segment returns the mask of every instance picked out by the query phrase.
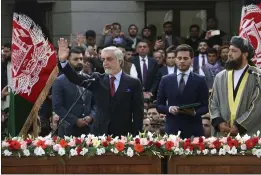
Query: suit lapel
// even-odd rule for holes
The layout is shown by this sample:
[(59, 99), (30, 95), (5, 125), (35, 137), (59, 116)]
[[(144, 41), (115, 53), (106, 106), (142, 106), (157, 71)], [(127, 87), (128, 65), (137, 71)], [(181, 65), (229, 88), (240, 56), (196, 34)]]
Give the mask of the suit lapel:
[(164, 75), (168, 75), (168, 70), (167, 66), (165, 67), (164, 67), (163, 71)]
[(148, 57), (148, 76), (149, 76), (153, 69), (154, 65), (152, 60), (151, 59), (153, 58)]
[(124, 72), (122, 72), (122, 73), (119, 85), (116, 92), (114, 97), (118, 98), (116, 97), (119, 96), (120, 93), (124, 91), (124, 89), (127, 89), (125, 88), (126, 82), (125, 80), (126, 76)]
[(194, 73), (192, 72), (190, 72), (187, 82), (185, 86), (185, 88), (183, 92), (184, 95), (185, 91), (187, 91), (188, 87), (193, 87), (194, 77)]
[(141, 74), (142, 76), (141, 71), (140, 62), (139, 57), (135, 57), (137, 58), (134, 60), (136, 68), (137, 74), (138, 72), (138, 77), (142, 83), (142, 78)]

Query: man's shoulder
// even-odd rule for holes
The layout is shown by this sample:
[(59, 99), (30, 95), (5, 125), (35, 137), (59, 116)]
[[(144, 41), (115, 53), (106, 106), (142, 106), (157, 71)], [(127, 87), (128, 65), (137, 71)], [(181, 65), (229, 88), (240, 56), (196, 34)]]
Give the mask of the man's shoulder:
[(215, 79), (223, 79), (227, 74), (227, 70), (225, 69), (221, 71), (216, 75)]
[(174, 74), (169, 74), (165, 75), (162, 77), (162, 81), (168, 81), (178, 76), (177, 75), (176, 73), (172, 73)]

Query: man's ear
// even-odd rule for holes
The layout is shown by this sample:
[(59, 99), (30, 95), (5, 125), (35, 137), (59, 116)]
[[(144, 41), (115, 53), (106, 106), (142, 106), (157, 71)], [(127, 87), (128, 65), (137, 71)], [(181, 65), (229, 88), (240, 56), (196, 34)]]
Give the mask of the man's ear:
[(249, 54), (247, 53), (249, 52), (245, 52), (244, 54), (243, 52), (243, 56), (246, 58), (247, 58)]

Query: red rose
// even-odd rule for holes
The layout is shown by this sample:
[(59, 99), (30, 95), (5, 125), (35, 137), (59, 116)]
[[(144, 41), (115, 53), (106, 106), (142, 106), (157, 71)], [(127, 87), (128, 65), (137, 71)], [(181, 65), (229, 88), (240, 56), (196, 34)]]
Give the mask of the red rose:
[(191, 152), (194, 148), (194, 145), (188, 142), (185, 142), (183, 146), (183, 148), (184, 150), (189, 149)]
[(221, 147), (221, 143), (218, 139), (214, 141), (213, 144), (215, 149), (219, 149)]
[(32, 143), (32, 140), (28, 138), (25, 140), (28, 146), (29, 145)]
[(191, 141), (191, 139), (189, 138), (187, 139), (186, 139), (185, 143), (190, 143)]
[(233, 139), (231, 139), (228, 143), (229, 147), (231, 148), (235, 146), (237, 148), (239, 144), (237, 140)]
[(156, 148), (160, 148), (161, 147), (161, 143), (159, 142), (155, 142), (155, 144)]
[(76, 149), (78, 156), (82, 150), (82, 148), (78, 147)]
[(148, 145), (151, 146), (153, 145), (153, 142), (151, 141), (149, 141)]
[(104, 145), (102, 146), (107, 147), (108, 146), (107, 141), (105, 141), (101, 143)]
[(19, 150), (21, 148), (21, 144), (16, 140), (14, 140), (10, 143), (9, 148), (11, 150)]
[(112, 140), (111, 136), (108, 136), (106, 140), (109, 142)]
[(136, 138), (135, 141), (136, 144), (140, 144), (140, 139), (138, 138)]
[(252, 139), (255, 145), (258, 143), (259, 138), (257, 137), (256, 137), (252, 138)]
[(201, 136), (199, 139), (199, 143), (203, 143), (203, 138)]
[(77, 144), (81, 144), (82, 143), (81, 139), (77, 138), (76, 137), (75, 143)]
[(165, 145), (166, 148), (169, 152), (171, 149), (174, 145), (175, 144), (171, 141), (167, 141)]
[(200, 151), (203, 151), (205, 149), (205, 145), (203, 143), (199, 143), (197, 146)]
[(35, 144), (39, 147), (43, 147), (41, 148), (44, 149), (48, 146), (45, 144), (45, 141), (40, 140)]
[(254, 148), (255, 144), (253, 140), (254, 139), (250, 139), (245, 142), (247, 149), (251, 149)]
[(53, 136), (53, 141), (56, 142), (58, 138), (57, 136)]

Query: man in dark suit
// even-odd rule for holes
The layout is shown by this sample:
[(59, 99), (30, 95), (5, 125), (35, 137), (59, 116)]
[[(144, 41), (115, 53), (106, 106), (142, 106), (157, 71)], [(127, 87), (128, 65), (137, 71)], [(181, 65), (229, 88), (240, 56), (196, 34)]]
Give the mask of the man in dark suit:
[[(61, 124), (58, 130), (58, 134), (60, 137), (73, 135), (74, 136), (79, 136), (82, 134), (86, 134), (90, 133), (90, 127), (87, 122), (86, 119), (90, 117), (95, 118), (96, 113), (91, 91), (87, 91), (73, 108), (66, 118), (63, 120), (61, 120)], [(52, 104), (54, 112), (62, 119), (64, 118), (70, 108), (78, 97), (83, 93), (84, 89), (70, 82), (64, 74), (63, 74), (56, 78), (52, 87)], [(82, 62), (83, 56), (81, 50), (77, 49), (78, 48), (74, 48), (69, 52), (68, 61), (72, 68), (76, 71), (80, 71), (82, 68)]]
[(203, 73), (202, 66), (203, 66), (208, 63), (207, 57), (207, 53), (208, 45), (206, 40), (201, 40), (199, 41), (198, 52), (199, 52), (198, 56), (194, 57), (193, 68), (193, 72), (201, 75), (205, 76), (204, 71)]
[(150, 98), (156, 93), (158, 84), (156, 79), (157, 73), (159, 66), (156, 60), (151, 57), (148, 56), (149, 51), (149, 46), (147, 42), (145, 41), (140, 41), (137, 46), (137, 50), (138, 56), (132, 58), (132, 63), (135, 65), (137, 73), (138, 73), (138, 77), (142, 83), (143, 85), (144, 97), (148, 97)]
[(62, 38), (58, 41), (59, 49), (59, 59), (62, 64), (58, 64), (68, 79), (75, 84), (85, 87), (92, 91), (97, 107), (96, 118), (89, 117), (87, 121), (93, 124), (92, 128), (95, 135), (110, 134), (118, 136), (123, 135), (127, 135), (128, 133), (137, 134), (142, 130), (142, 126), (144, 111), (142, 92), (142, 87), (139, 80), (128, 75), (123, 72), (122, 69), (124, 62), (124, 56), (121, 50), (113, 46), (103, 49), (101, 55), (103, 59), (103, 65), (105, 70), (105, 74), (93, 73), (92, 77), (97, 81), (89, 83), (91, 79), (85, 76), (80, 75), (75, 72), (68, 63), (67, 58), (68, 56), (67, 41)]
[[(190, 67), (192, 63), (193, 53), (193, 49), (188, 45), (183, 44), (177, 47), (175, 52), (176, 58), (176, 63), (178, 68), (177, 73), (167, 75), (163, 77), (160, 83), (157, 100), (157, 110), (161, 113), (166, 114), (166, 120), (165, 129), (168, 134), (176, 134), (181, 130), (181, 138), (188, 138), (192, 136), (204, 136), (204, 131), (202, 125), (202, 120), (201, 115), (208, 113), (208, 88), (205, 81), (204, 77), (194, 73), (190, 71)], [(179, 106), (191, 104), (194, 103), (200, 103), (200, 106), (193, 108), (183, 109), (179, 109)]]

